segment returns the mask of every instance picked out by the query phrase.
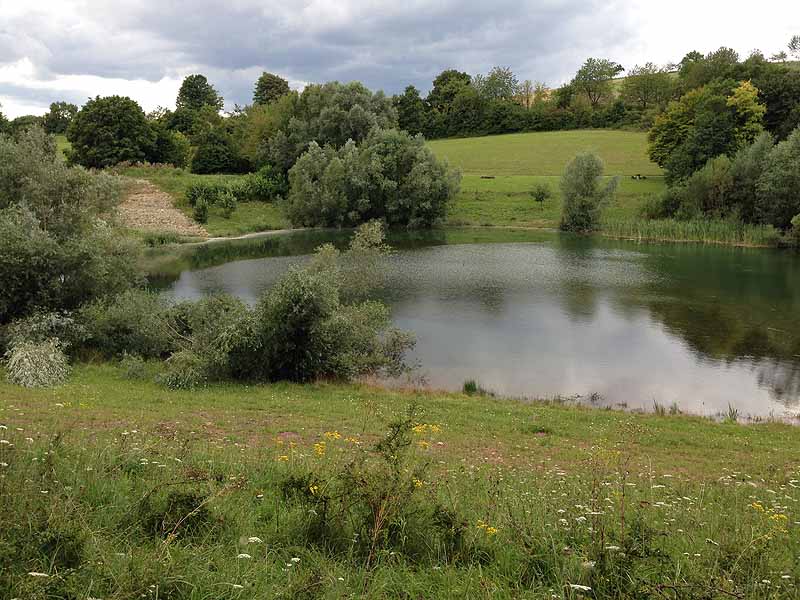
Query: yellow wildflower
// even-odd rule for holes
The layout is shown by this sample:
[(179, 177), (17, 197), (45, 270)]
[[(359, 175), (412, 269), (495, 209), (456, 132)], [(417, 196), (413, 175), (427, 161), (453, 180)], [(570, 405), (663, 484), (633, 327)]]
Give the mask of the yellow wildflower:
[(287, 461), (289, 460), (289, 456), (287, 455), (282, 455), (278, 457), (279, 462), (280, 461)]
[(422, 487), (424, 483), (422, 480), (418, 479), (415, 478), (413, 481), (416, 488), (420, 488)]
[(340, 439), (341, 435), (338, 431), (334, 430), (335, 431), (328, 431), (324, 433), (324, 435), (327, 439), (336, 440)]
[(418, 442), (419, 447), (420, 447), (424, 449), (428, 449), (429, 445), (429, 442), (424, 440), (422, 440)]
[(316, 496), (319, 490), (319, 487), (316, 485), (311, 485), (309, 488), (309, 492), (310, 490), (311, 494)]
[(496, 534), (497, 534), (498, 530), (497, 528), (489, 526), (490, 527), (486, 527), (485, 531), (487, 535), (492, 536)]
[(425, 432), (427, 428), (427, 424), (419, 424), (411, 428), (414, 433), (421, 434)]
[(326, 451), (326, 446), (325, 442), (319, 442), (314, 444), (314, 450), (317, 455), (321, 457), (325, 455)]

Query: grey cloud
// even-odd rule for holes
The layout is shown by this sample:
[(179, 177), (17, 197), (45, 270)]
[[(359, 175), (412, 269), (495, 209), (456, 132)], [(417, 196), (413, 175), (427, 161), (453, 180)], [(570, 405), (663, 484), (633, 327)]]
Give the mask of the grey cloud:
[[(165, 76), (195, 72), (205, 72), (231, 105), (250, 102), (254, 79), (263, 68), (297, 81), (360, 80), (372, 88), (397, 93), (410, 83), (426, 91), (435, 74), (452, 66), (472, 73), (484, 72), (494, 65), (511, 66), (521, 79), (528, 78), (556, 84), (568, 78), (587, 55), (613, 56), (631, 40), (633, 27), (619, 2), (595, 0), (496, 0), (492, 2), (445, 0), (425, 3), (417, 0), (387, 3), (385, 9), (363, 0), (339, 0), (327, 6), (318, 1), (293, 2), (242, 0), (225, 5), (207, 0), (168, 2), (148, 0), (112, 2), (89, 0), (69, 14), (68, 24), (36, 13), (13, 18), (0, 27), (0, 64), (29, 56), (42, 79), (76, 74), (156, 81)], [(330, 11), (349, 13), (348, 18), (329, 17)], [(0, 95), (10, 95), (7, 87)]]

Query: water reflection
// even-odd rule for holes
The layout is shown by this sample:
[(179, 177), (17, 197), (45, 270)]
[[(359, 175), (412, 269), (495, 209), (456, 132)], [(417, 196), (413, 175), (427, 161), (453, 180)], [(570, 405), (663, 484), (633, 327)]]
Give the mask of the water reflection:
[[(688, 245), (639, 245), (537, 232), (438, 232), (433, 236), (402, 236), (392, 241), (400, 249), (390, 262), (384, 298), (392, 305), (395, 323), (416, 332), (419, 343), (412, 358), (419, 362), (433, 386), (456, 388), (469, 377), (498, 392), (518, 396), (601, 395), (607, 403), (647, 408), (675, 403), (684, 410), (709, 414), (725, 411), (730, 403), (746, 414), (761, 415), (797, 410), (800, 394), (800, 260), (796, 255), (769, 251)], [(306, 259), (295, 255), (336, 236), (315, 234), (289, 240), (276, 238), (257, 250), (247, 245), (244, 256), (274, 255), (274, 259), (250, 258), (192, 270), (192, 266), (230, 259), (235, 249), (181, 257), (182, 264), (161, 279), (169, 294), (190, 298), (219, 291), (234, 294), (252, 302), (292, 265)]]

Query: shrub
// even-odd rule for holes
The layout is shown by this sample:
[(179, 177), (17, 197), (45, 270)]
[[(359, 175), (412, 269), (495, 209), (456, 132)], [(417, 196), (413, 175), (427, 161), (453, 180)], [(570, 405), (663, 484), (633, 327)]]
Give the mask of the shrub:
[(207, 223), (208, 219), (209, 209), (211, 203), (204, 197), (200, 197), (195, 203), (193, 211), (193, 217), (196, 222), (203, 224)]
[[(395, 374), (404, 371), (403, 354), (414, 343), (410, 335), (390, 327), (389, 312), (383, 304), (377, 302), (343, 303), (342, 297), (359, 297), (359, 290), (344, 289), (345, 278), (342, 274), (343, 259), (326, 247), (308, 267), (293, 269), (266, 294), (240, 328), (241, 333), (233, 339), (230, 361), (233, 376), (242, 379), (307, 381), (322, 378), (348, 379), (362, 374), (373, 373)], [(381, 254), (381, 245), (373, 245), (371, 252)]]
[(539, 182), (534, 185), (530, 192), (530, 194), (533, 200), (541, 205), (543, 205), (544, 202), (552, 197), (552, 192), (550, 186), (544, 183)]
[(146, 378), (147, 374), (147, 364), (141, 356), (129, 354), (125, 351), (120, 361), (120, 367), (123, 373), (123, 378), (130, 380), (141, 380)]
[(421, 228), (434, 225), (445, 217), (448, 205), (458, 189), (460, 175), (447, 169), (446, 164), (439, 162), (425, 145), (422, 136), (413, 137), (402, 131), (377, 129), (372, 131), (359, 148), (351, 141), (338, 151), (329, 147), (323, 148), (313, 142), (289, 173), (290, 188), (287, 205), (288, 216), (295, 226), (349, 227), (375, 219), (383, 220), (391, 227)]
[(25, 387), (51, 387), (61, 384), (68, 378), (70, 370), (67, 358), (58, 339), (52, 338), (42, 342), (32, 342), (26, 341), (14, 344), (5, 356), (8, 380), (15, 384)]
[(220, 194), (217, 203), (221, 209), (224, 218), (229, 219), (237, 207), (237, 202), (234, 195), (230, 189), (225, 189)]
[(265, 166), (257, 172), (249, 174), (244, 177), (238, 182), (233, 184), (229, 187), (238, 202), (247, 202), (256, 201), (269, 202), (280, 196), (285, 195), (287, 188), (286, 181), (284, 177), (269, 166)]
[(229, 135), (218, 130), (213, 129), (201, 135), (195, 140), (196, 150), (191, 162), (191, 169), (193, 173), (203, 174), (218, 173), (231, 173), (237, 171), (237, 160), (232, 141)]
[(0, 346), (10, 347), (23, 342), (43, 343), (49, 339), (55, 338), (61, 341), (63, 346), (67, 348), (79, 347), (85, 339), (87, 334), (86, 329), (71, 313), (66, 311), (56, 312), (48, 312), (38, 311), (25, 318), (13, 322), (6, 327), (4, 333), (5, 341)]
[(10, 209), (0, 212), (0, 278), (4, 282), (0, 289), (0, 324), (23, 317), (37, 310), (72, 310), (89, 301), (130, 288), (141, 280), (137, 265), (139, 248), (135, 242), (106, 227), (96, 226), (79, 236), (57, 240), (51, 232), (43, 230), (34, 215), (22, 210)]
[(603, 185), (602, 179), (603, 163), (600, 158), (591, 153), (583, 153), (577, 155), (568, 165), (561, 179), (561, 188), (563, 201), (560, 228), (567, 231), (587, 232), (596, 230), (599, 226), (602, 209), (612, 198), (618, 184), (618, 178), (614, 178)]
[(156, 164), (170, 164), (180, 168), (188, 166), (191, 156), (191, 146), (187, 137), (179, 131), (171, 131), (161, 121), (151, 121), (150, 125), (153, 131), (154, 140), (152, 148), (148, 154), (147, 158), (148, 162)]
[(205, 199), (209, 205), (215, 204), (220, 194), (225, 187), (221, 185), (212, 183), (200, 182), (191, 184), (187, 189), (186, 196), (188, 202), (190, 206), (194, 207), (201, 198)]
[(148, 292), (131, 290), (118, 295), (91, 303), (81, 309), (79, 313), (79, 319), (87, 331), (85, 346), (110, 358), (115, 357), (121, 358), (126, 354), (134, 354), (144, 358), (162, 358), (177, 349), (175, 338), (175, 328), (169, 319), (168, 307), (158, 295)]
[(205, 364), (201, 356), (189, 350), (182, 350), (171, 355), (166, 362), (164, 371), (157, 377), (157, 381), (166, 387), (174, 390), (183, 389), (192, 389), (206, 383), (207, 379)]
[(725, 156), (720, 156), (710, 160), (700, 169), (691, 175), (683, 187), (680, 206), (677, 212), (679, 218), (688, 219), (700, 216), (710, 216), (718, 219), (730, 212), (730, 196), (734, 183), (730, 173), (731, 161)]
[(145, 161), (153, 151), (156, 136), (140, 106), (133, 100), (127, 97), (111, 96), (102, 98), (98, 96), (87, 101), (71, 122), (66, 135), (72, 146), (67, 155), (72, 163), (94, 168), (105, 168), (125, 161), (138, 162)]

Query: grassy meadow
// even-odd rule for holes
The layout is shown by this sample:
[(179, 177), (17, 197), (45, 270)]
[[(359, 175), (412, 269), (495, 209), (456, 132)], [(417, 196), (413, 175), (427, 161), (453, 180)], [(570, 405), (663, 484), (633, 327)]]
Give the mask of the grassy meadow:
[(48, 391), (26, 390), (0, 382), (0, 528), (0, 596), (11, 598), (264, 598), (789, 598), (798, 596), (800, 437), (793, 426), (769, 422), (747, 425), (669, 414), (664, 408), (647, 415), (464, 395), (381, 390), (363, 385), (217, 385), (189, 392), (168, 391), (116, 366), (79, 366), (68, 385)]

